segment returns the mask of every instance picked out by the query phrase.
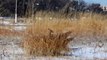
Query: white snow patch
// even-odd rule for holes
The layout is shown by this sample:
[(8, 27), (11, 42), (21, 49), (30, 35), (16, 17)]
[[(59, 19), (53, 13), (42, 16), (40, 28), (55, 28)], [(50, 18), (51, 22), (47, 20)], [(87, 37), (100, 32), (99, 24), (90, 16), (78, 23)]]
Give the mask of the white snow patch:
[(27, 28), (24, 26), (16, 26), (15, 25), (14, 30), (25, 30)]
[(12, 24), (8, 21), (4, 21), (0, 23), (7, 25), (8, 24)]
[(83, 48), (80, 48), (76, 50), (73, 52), (72, 51), (73, 56), (83, 57), (90, 58), (97, 58), (102, 59), (107, 58), (107, 52), (102, 51), (104, 50), (104, 48), (100, 49), (100, 48), (86, 47), (81, 47)]

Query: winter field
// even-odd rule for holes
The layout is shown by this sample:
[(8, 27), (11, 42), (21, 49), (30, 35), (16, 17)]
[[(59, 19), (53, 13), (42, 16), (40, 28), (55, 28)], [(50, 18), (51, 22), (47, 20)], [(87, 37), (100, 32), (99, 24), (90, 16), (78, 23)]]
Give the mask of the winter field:
[(19, 22), (15, 24), (11, 21), (14, 19), (9, 18), (7, 18), (11, 20), (1, 20), (0, 23), (0, 60), (107, 60), (107, 17), (105, 16), (94, 14), (95, 15), (85, 14), (79, 16), (81, 17), (77, 18), (70, 18), (57, 15), (53, 14), (53, 15), (39, 13), (35, 18), (27, 18), (23, 20), (27, 20), (24, 22)]

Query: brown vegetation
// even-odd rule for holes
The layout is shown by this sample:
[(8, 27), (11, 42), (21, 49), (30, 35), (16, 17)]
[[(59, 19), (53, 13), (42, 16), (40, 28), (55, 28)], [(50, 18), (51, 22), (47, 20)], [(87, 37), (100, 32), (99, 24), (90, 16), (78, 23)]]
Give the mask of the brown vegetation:
[(34, 20), (32, 24), (31, 22), (31, 26), (26, 26), (29, 27), (25, 30), (26, 31), (22, 33), (23, 32), (16, 32), (16, 31), (4, 28), (1, 27), (0, 30), (0, 36), (4, 36), (17, 35), (21, 33), (21, 37), (23, 35), (24, 35), (24, 39), (22, 44), (25, 51), (28, 55), (45, 56), (55, 56), (64, 55), (60, 52), (65, 51), (65, 52), (69, 51), (69, 49), (67, 45), (68, 45), (71, 40), (77, 36), (83, 36), (81, 35), (87, 36), (91, 35), (96, 36), (94, 35), (100, 36), (98, 35), (103, 36), (107, 35), (107, 19), (106, 19), (107, 17), (105, 16), (94, 14), (95, 15), (89, 14), (85, 14), (79, 13), (79, 18), (71, 17), (73, 18), (64, 17), (64, 15), (57, 15), (57, 13), (53, 13), (49, 12), (50, 13), (41, 12), (43, 13), (38, 12), (38, 16), (37, 14), (35, 18), (33, 18)]
[[(70, 41), (76, 36), (81, 35), (79, 36), (84, 35), (84, 36), (91, 35), (100, 35), (102, 36), (107, 35), (107, 20), (102, 18), (101, 16), (101, 18), (97, 17), (101, 15), (93, 15), (92, 17), (87, 15), (83, 16), (85, 17), (82, 16), (79, 20), (75, 20), (73, 21), (65, 18), (65, 20), (62, 18), (59, 19), (59, 18), (54, 19), (54, 18), (51, 20), (47, 19), (49, 18), (48, 16), (46, 20), (46, 16), (44, 17), (45, 16), (41, 16), (41, 20), (37, 19), (35, 23), (32, 23), (32, 26), (28, 27), (26, 30), (25, 35), (25, 39), (23, 41), (23, 47), (27, 54), (30, 55), (45, 56), (57, 56), (62, 54), (59, 52), (64, 51), (66, 51), (70, 49), (67, 47), (67, 43), (68, 45)], [(69, 40), (68, 37), (73, 38)]]
[(68, 49), (67, 45), (70, 41), (71, 40), (74, 38), (67, 38), (68, 36), (71, 32), (61, 33), (55, 33), (51, 30), (49, 30), (49, 34), (47, 35), (42, 35), (44, 34), (40, 35), (35, 34), (30, 36), (25, 36), (27, 37), (23, 44), (24, 44), (24, 49), (26, 50), (27, 54), (31, 55), (42, 56), (55, 56), (64, 55), (60, 53), (62, 52), (60, 51), (68, 51)]
[(1, 27), (0, 28), (0, 36), (18, 36), (22, 34), (21, 32), (17, 32), (17, 31), (5, 28)]

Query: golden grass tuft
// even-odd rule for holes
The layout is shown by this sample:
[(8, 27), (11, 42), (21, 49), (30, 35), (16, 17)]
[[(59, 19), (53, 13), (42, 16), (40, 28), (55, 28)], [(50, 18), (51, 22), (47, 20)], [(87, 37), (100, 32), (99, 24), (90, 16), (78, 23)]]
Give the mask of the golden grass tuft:
[(24, 49), (26, 50), (27, 54), (31, 55), (42, 56), (55, 56), (64, 55), (60, 53), (62, 52), (60, 51), (68, 51), (68, 49), (67, 44), (74, 38), (70, 39), (72, 38), (66, 38), (70, 35), (68, 34), (71, 34), (71, 32), (60, 33), (56, 33), (53, 31), (49, 29), (49, 33), (47, 35), (45, 34), (35, 34), (27, 36), (25, 37), (28, 37), (24, 40), (23, 45)]
[[(74, 36), (82, 36), (82, 35), (86, 36), (90, 35), (97, 36), (95, 35), (100, 36), (98, 35), (102, 36), (107, 35), (107, 21), (106, 19), (102, 20), (103, 18), (103, 16), (100, 20), (99, 17), (101, 15), (93, 15), (93, 17), (89, 16), (91, 15), (88, 16), (88, 14), (86, 15), (80, 16), (82, 17), (78, 19), (80, 20), (75, 20), (74, 18), (74, 22), (71, 18), (71, 20), (67, 18), (68, 19), (64, 18), (66, 19), (60, 18), (54, 19), (54, 18), (51, 20), (47, 19), (50, 17), (45, 17), (45, 20), (41, 15), (41, 20), (36, 20), (36, 22), (31, 24), (33, 25), (29, 27), (26, 30), (24, 35), (25, 35), (24, 39), (22, 45), (23, 43), (23, 47), (27, 54), (30, 55), (45, 56), (57, 56), (62, 54), (59, 52), (64, 51), (65, 51), (69, 50), (67, 46), (67, 44), (74, 38), (76, 37)], [(72, 38), (72, 39), (68, 39), (68, 37)]]

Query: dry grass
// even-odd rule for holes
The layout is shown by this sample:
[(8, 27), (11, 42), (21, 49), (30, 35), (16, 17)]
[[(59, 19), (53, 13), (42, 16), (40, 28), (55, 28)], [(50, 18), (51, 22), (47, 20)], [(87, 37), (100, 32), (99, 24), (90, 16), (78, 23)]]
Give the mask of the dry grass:
[(81, 20), (74, 23), (75, 24), (71, 23), (74, 24), (72, 26), (74, 27), (71, 27), (73, 32), (78, 35), (106, 35), (107, 33), (107, 23), (106, 25), (107, 21), (97, 20), (90, 20), (92, 19), (88, 20), (84, 19), (86, 20)]
[(14, 30), (12, 30), (8, 28), (2, 27), (0, 25), (0, 36), (18, 36), (22, 35), (22, 32), (18, 32)]
[(26, 37), (28, 38), (24, 41), (23, 45), (24, 43), (24, 49), (26, 50), (27, 54), (31, 55), (42, 56), (55, 56), (64, 55), (60, 53), (62, 52), (60, 51), (68, 51), (68, 49), (67, 45), (70, 41), (71, 40), (74, 38), (70, 39), (72, 38), (67, 38), (68, 36), (71, 32), (61, 33), (55, 33), (50, 31), (48, 35), (36, 35), (36, 34), (32, 36), (27, 37), (29, 36)]
[[(107, 35), (107, 20), (105, 18), (106, 18), (104, 15), (104, 18), (100, 15), (95, 15), (91, 16), (90, 14), (81, 14), (80, 18), (78, 19), (80, 20), (76, 20), (72, 21), (72, 19), (66, 18), (62, 17), (64, 18), (55, 18), (55, 17), (50, 20), (51, 19), (47, 19), (51, 16), (47, 17), (49, 16), (41, 16), (40, 19), (36, 19), (36, 22), (32, 23), (32, 26), (28, 27), (28, 30), (27, 28), (25, 32), (24, 36), (25, 34), (25, 39), (23, 41), (23, 47), (27, 54), (30, 55), (45, 56), (56, 56), (61, 55), (60, 51), (65, 51), (69, 50), (67, 46), (67, 45), (74, 37), (80, 35), (78, 36), (85, 35), (83, 36), (94, 35), (92, 36), (96, 35), (101, 36)], [(67, 38), (70, 37), (70, 39)]]
[[(68, 51), (67, 45), (70, 41), (71, 40), (73, 39), (67, 38), (71, 33), (71, 31), (69, 31), (63, 32), (62, 28), (58, 28), (57, 26), (61, 27), (61, 24), (60, 26), (60, 21), (48, 21), (50, 20), (45, 21), (41, 20), (43, 21), (35, 21), (37, 22), (31, 25), (33, 26), (31, 26), (27, 29), (25, 33), (26, 33), (24, 43), (23, 41), (23, 46), (25, 50), (27, 53), (27, 54), (31, 55), (42, 56), (53, 56), (64, 55), (59, 52), (64, 51), (66, 51), (64, 52)], [(62, 27), (65, 26), (65, 27), (68, 25), (63, 25)], [(65, 22), (67, 22), (66, 20)]]
[(0, 36), (7, 36), (12, 34), (12, 31), (8, 29), (2, 28), (0, 28)]

